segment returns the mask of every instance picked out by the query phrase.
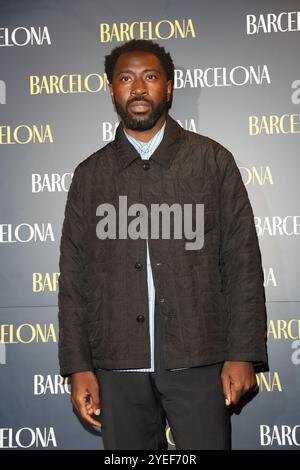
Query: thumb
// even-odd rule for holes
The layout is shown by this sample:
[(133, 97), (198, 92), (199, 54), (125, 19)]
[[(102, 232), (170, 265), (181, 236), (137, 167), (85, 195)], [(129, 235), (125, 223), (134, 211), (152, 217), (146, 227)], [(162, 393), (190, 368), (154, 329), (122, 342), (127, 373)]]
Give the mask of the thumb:
[(225, 403), (227, 407), (228, 406), (231, 404), (231, 386), (230, 379), (229, 375), (226, 375), (222, 377), (223, 391), (225, 399)]

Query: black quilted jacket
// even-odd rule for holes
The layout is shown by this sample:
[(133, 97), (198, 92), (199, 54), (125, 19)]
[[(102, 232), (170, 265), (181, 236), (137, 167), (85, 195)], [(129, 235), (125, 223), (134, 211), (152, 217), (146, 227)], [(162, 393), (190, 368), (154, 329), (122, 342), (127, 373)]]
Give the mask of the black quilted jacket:
[(61, 375), (98, 368), (150, 368), (150, 352), (145, 238), (135, 239), (98, 239), (95, 228), (100, 219), (96, 213), (97, 205), (106, 202), (114, 204), (118, 215), (119, 195), (126, 195), (128, 208), (132, 203), (144, 203), (151, 218), (150, 204), (195, 203), (204, 204), (204, 246), (197, 250), (185, 250), (185, 239), (148, 239), (156, 296), (161, 306), (160, 310), (165, 320), (165, 340), (164, 349), (166, 368), (176, 368), (198, 366), (226, 360), (248, 361), (267, 364), (266, 337), (266, 315), (261, 256), (250, 203), (239, 170), (231, 153), (219, 143), (207, 137), (185, 130), (168, 114), (164, 138), (147, 163), (143, 160), (126, 137), (120, 124), (116, 132), (116, 139), (86, 159), (76, 167), (67, 200), (60, 247), (59, 308), (59, 355)]

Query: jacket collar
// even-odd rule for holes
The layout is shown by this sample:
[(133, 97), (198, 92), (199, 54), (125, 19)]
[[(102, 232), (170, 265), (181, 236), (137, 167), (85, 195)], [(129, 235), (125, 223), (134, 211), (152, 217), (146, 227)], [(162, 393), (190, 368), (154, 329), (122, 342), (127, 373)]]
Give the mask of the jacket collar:
[[(166, 168), (169, 168), (175, 155), (175, 146), (180, 138), (183, 138), (184, 131), (178, 123), (167, 113), (166, 121), (166, 125), (163, 138), (158, 146), (151, 156), (149, 160), (154, 160)], [(117, 128), (114, 143), (117, 154), (121, 161), (122, 168), (126, 168), (130, 163), (137, 159), (141, 159), (140, 155), (134, 147), (129, 141), (123, 131), (123, 124), (121, 121)]]

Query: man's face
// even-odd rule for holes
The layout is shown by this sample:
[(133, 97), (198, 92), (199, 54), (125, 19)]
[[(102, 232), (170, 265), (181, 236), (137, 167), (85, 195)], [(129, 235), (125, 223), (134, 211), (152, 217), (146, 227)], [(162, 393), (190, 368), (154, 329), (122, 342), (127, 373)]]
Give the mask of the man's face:
[(152, 128), (163, 114), (167, 112), (168, 108), (167, 104), (171, 97), (172, 85), (172, 80), (167, 81), (165, 72), (158, 58), (152, 53), (137, 51), (122, 54), (118, 59), (115, 65), (112, 84), (109, 84), (110, 91), (115, 108), (126, 128), (134, 130), (144, 131)]

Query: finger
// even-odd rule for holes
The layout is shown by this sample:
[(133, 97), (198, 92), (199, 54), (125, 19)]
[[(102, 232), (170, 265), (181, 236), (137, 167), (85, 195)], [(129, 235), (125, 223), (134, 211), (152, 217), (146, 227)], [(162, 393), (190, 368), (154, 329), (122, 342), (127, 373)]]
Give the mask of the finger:
[(92, 413), (93, 413), (97, 416), (99, 416), (101, 412), (100, 404), (99, 403), (97, 404), (93, 403), (93, 401), (91, 398), (91, 407)]
[(86, 404), (86, 409), (89, 415), (90, 415), (94, 414), (94, 410), (92, 405), (89, 403)]
[(81, 402), (77, 402), (77, 406), (79, 411), (80, 416), (87, 422), (92, 425), (99, 427), (101, 426), (101, 422), (97, 421), (90, 416), (86, 408), (86, 405), (84, 401), (79, 401)]
[(244, 392), (244, 389), (241, 384), (237, 383), (232, 383), (231, 389), (231, 393), (232, 403), (236, 405), (239, 401)]
[(232, 400), (231, 393), (231, 389), (230, 378), (228, 374), (221, 374), (221, 378), (222, 382), (224, 396), (225, 398), (225, 402), (226, 406), (229, 406), (231, 404)]
[(93, 414), (93, 407), (89, 404), (91, 403), (87, 403), (86, 405), (86, 409), (89, 415)]
[(88, 413), (84, 407), (83, 407), (81, 408), (80, 409), (80, 414), (83, 419), (90, 424), (97, 427), (101, 427), (101, 423), (93, 418), (92, 417), (93, 412), (91, 412), (91, 415)]
[(241, 396), (240, 392), (236, 391), (237, 390), (232, 390), (232, 396), (231, 394), (232, 404), (236, 405), (236, 403), (237, 405), (239, 401)]
[(87, 411), (89, 412), (92, 408), (91, 404), (90, 400), (91, 402), (90, 394), (87, 394), (84, 398), (84, 403)]
[(95, 388), (97, 389), (93, 391), (88, 393), (88, 394), (86, 397), (86, 408), (89, 415), (96, 414), (94, 415), (99, 416), (100, 414), (100, 408), (99, 404), (98, 406), (93, 403), (93, 398), (91, 397), (96, 396), (96, 398), (99, 394), (98, 389), (98, 387)]
[(101, 409), (100, 402), (99, 389), (97, 385), (90, 390), (90, 402), (93, 409), (94, 414), (98, 416), (100, 415)]

